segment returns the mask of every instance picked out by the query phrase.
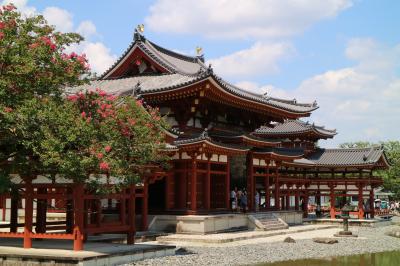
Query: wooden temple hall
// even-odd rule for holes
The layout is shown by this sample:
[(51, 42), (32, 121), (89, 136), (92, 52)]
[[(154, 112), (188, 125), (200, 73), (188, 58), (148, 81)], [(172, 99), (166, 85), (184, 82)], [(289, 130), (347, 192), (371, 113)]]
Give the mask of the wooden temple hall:
[(169, 151), (172, 157), (173, 168), (161, 178), (148, 186), (148, 212), (153, 214), (162, 213), (191, 214), (208, 214), (214, 212), (226, 212), (230, 210), (230, 191), (235, 188), (246, 190), (248, 195), (248, 205), (251, 212), (256, 209), (254, 198), (257, 190), (261, 196), (259, 210), (302, 210), (307, 215), (308, 202), (312, 196), (314, 202), (319, 203), (322, 196), (330, 197), (332, 202), (330, 212), (334, 218), (340, 204), (335, 198), (352, 195), (359, 196), (358, 216), (363, 217), (363, 200), (368, 201), (373, 211), (373, 188), (382, 184), (382, 179), (374, 174), (375, 170), (388, 167), (388, 163), (381, 147), (369, 149), (320, 149), (317, 144), (319, 140), (333, 138), (338, 132), (302, 120), (318, 108), (317, 103), (301, 103), (294, 100), (281, 99), (249, 92), (231, 84), (220, 77), (211, 66), (205, 66), (204, 55), (192, 56), (183, 55), (157, 45), (136, 31), (132, 43), (115, 63), (97, 80), (88, 85), (83, 85), (80, 89), (100, 88), (111, 94), (139, 96), (149, 105), (159, 107), (162, 114), (166, 116), (172, 128), (166, 135)]
[[(95, 196), (86, 194), (84, 187), (74, 187), (70, 184), (51, 185), (26, 183), (22, 197), (25, 201), (25, 217), (26, 221), (24, 233), (17, 233), (17, 228), (25, 225), (17, 223), (17, 209), (23, 207), (17, 199), (9, 201), (12, 195), (4, 196), (0, 202), (3, 209), (2, 220), (11, 219), (11, 233), (0, 233), (0, 237), (24, 237), (27, 247), (31, 247), (31, 238), (53, 238), (74, 240), (76, 250), (82, 249), (82, 239), (86, 239), (87, 235), (108, 232), (128, 232), (128, 242), (132, 244), (135, 230), (146, 230), (151, 222), (148, 215), (183, 215), (187, 214), (206, 215), (231, 213), (230, 191), (234, 189), (246, 189), (249, 211), (293, 211), (307, 216), (309, 202), (321, 205), (321, 200), (330, 200), (329, 216), (335, 218), (343, 204), (344, 196), (358, 196), (358, 209), (353, 215), (363, 218), (365, 205), (373, 218), (374, 189), (382, 184), (382, 178), (374, 174), (376, 170), (387, 168), (388, 163), (382, 148), (360, 149), (323, 149), (318, 147), (318, 141), (333, 138), (338, 132), (305, 121), (318, 106), (316, 102), (305, 103), (252, 93), (231, 84), (220, 77), (211, 66), (206, 66), (203, 55), (193, 56), (182, 55), (151, 42), (137, 31), (131, 44), (116, 62), (96, 80), (72, 90), (86, 90), (99, 88), (112, 95), (128, 95), (143, 99), (146, 104), (159, 108), (172, 127), (165, 135), (167, 142), (166, 150), (171, 156), (171, 169), (166, 172), (155, 171), (149, 176), (143, 177), (142, 184), (128, 188), (120, 195), (111, 195), (104, 201), (99, 201)], [(67, 224), (46, 222), (46, 202), (57, 202), (59, 211), (65, 209)], [(107, 208), (116, 208), (121, 218), (111, 224), (106, 224)], [(67, 229), (65, 234), (50, 236), (44, 233), (52, 229)], [(141, 226), (135, 226), (134, 214), (141, 215)], [(255, 192), (260, 194), (260, 206), (255, 206)], [(33, 224), (37, 226), (36, 234), (31, 234)], [(36, 216), (36, 223), (32, 224), (32, 215)], [(47, 216), (52, 211), (48, 207)]]

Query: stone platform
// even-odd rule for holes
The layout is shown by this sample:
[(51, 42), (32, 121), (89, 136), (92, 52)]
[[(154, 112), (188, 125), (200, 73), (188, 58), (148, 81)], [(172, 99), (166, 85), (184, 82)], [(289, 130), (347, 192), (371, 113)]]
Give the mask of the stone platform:
[(239, 231), (251, 229), (256, 229), (257, 226), (251, 218), (252, 214), (273, 214), (288, 224), (293, 225), (302, 224), (302, 212), (294, 211), (270, 211), (272, 212), (242, 213), (232, 213), (209, 215), (157, 215), (153, 217), (148, 227), (150, 231), (171, 232), (181, 234), (212, 234), (233, 231)]
[(60, 265), (77, 265), (86, 266), (109, 265), (116, 265), (144, 259), (171, 255), (175, 254), (175, 246), (171, 245), (146, 244), (142, 243), (133, 245), (119, 244), (96, 242), (87, 242), (84, 247), (85, 251), (73, 251), (71, 241), (61, 240), (37, 240), (32, 243), (34, 248), (28, 249), (21, 248), (22, 244), (22, 239), (3, 239), (0, 239), (0, 264), (3, 265)]

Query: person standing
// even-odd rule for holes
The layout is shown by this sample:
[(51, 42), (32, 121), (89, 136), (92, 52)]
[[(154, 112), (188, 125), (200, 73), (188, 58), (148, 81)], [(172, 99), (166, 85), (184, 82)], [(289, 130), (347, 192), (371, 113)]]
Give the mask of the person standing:
[(370, 218), (370, 214), (371, 210), (370, 209), (369, 203), (370, 202), (366, 201), (364, 203), (364, 213), (365, 219), (369, 219)]
[(257, 212), (259, 211), (260, 199), (260, 195), (258, 191), (256, 191), (255, 196), (255, 211)]
[(242, 190), (239, 190), (236, 195), (236, 201), (237, 211), (240, 212), (241, 210), (240, 211), (241, 205), (241, 198), (243, 194)]
[(236, 208), (237, 207), (236, 202), (236, 192), (237, 188), (234, 189), (233, 188), (230, 194), (230, 203), (232, 211), (234, 211)]
[(246, 213), (247, 205), (247, 196), (246, 192), (243, 192), (243, 193), (241, 197), (241, 207), (244, 213)]

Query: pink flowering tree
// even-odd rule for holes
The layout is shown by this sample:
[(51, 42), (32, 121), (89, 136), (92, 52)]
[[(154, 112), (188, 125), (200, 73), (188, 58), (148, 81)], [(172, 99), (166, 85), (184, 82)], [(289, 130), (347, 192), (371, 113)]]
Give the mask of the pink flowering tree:
[[(130, 97), (118, 97), (111, 96), (100, 90), (94, 90), (69, 96), (67, 101), (60, 105), (53, 101), (36, 100), (32, 103), (38, 111), (32, 114), (33, 105), (20, 110), (18, 119), (30, 117), (30, 121), (22, 121), (16, 129), (21, 132), (27, 132), (34, 128), (35, 136), (30, 139), (26, 136), (26, 144), (31, 147), (44, 173), (55, 176), (60, 176), (78, 182), (88, 183), (92, 185), (100, 184), (99, 180), (106, 176), (110, 176), (117, 180), (119, 184), (135, 183), (139, 181), (143, 166), (153, 164), (164, 168), (169, 158), (161, 151), (165, 148), (164, 135), (167, 125), (157, 110), (149, 107), (143, 107), (142, 102)], [(97, 191), (100, 186), (95, 186)]]
[(23, 177), (33, 178), (39, 175), (47, 176), (55, 181), (57, 176), (82, 183), (97, 184), (107, 175), (119, 180), (121, 184), (138, 182), (144, 166), (149, 164), (165, 166), (168, 158), (162, 151), (165, 146), (163, 133), (167, 126), (157, 109), (143, 106), (142, 102), (130, 97), (115, 97), (96, 89), (67, 96), (63, 92), (63, 88), (82, 84), (90, 74), (85, 56), (73, 53), (66, 54), (64, 48), (69, 45), (80, 41), (82, 37), (73, 33), (58, 33), (40, 16), (22, 18), (12, 5), (0, 8), (0, 188), (8, 189), (11, 185), (9, 181), (12, 174), (18, 174)]
[[(70, 54), (65, 54), (65, 48), (82, 40), (78, 34), (57, 32), (53, 27), (49, 26), (42, 16), (23, 17), (12, 5), (0, 6), (0, 185), (8, 183), (10, 173), (17, 173), (23, 175), (34, 175), (40, 167), (32, 150), (27, 144), (25, 136), (32, 137), (34, 132), (24, 132), (18, 131), (19, 122), (15, 119), (23, 120), (23, 116), (17, 116), (18, 110), (32, 107), (34, 101), (44, 100), (62, 102), (63, 87), (83, 84), (90, 75), (89, 66), (84, 55)], [(33, 108), (31, 115), (36, 112)]]

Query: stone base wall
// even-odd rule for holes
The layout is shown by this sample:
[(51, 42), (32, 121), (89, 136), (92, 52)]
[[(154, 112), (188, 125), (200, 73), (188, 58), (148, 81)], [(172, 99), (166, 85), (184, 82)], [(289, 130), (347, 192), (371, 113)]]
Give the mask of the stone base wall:
[[(249, 219), (247, 214), (220, 214), (218, 215), (184, 215), (180, 216), (172, 215), (156, 215), (150, 223), (149, 227), (149, 231), (170, 232), (185, 234), (207, 234), (223, 232), (238, 229), (255, 229), (254, 224)], [(302, 212), (285, 211), (281, 212), (272, 212), (279, 218), (291, 225), (302, 224)]]
[(247, 215), (243, 214), (223, 214), (219, 215), (192, 215), (182, 216), (164, 215), (160, 215), (156, 216), (150, 224), (149, 229), (151, 231), (159, 231), (174, 232), (184, 234), (206, 234), (222, 232), (235, 229), (244, 228), (248, 228), (248, 220)]
[(276, 211), (278, 212), (273, 212), (277, 217), (281, 219), (289, 225), (298, 225), (303, 224), (303, 212), (299, 211)]

